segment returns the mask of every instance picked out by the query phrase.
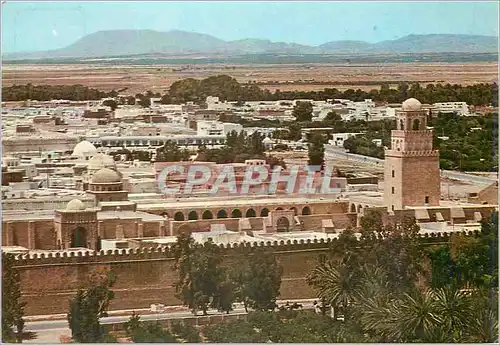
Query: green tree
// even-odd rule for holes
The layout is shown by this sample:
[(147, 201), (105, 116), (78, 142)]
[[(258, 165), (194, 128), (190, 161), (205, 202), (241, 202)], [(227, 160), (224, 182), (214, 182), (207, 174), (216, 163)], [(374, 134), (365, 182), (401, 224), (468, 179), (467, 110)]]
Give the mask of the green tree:
[(68, 323), (72, 333), (72, 337), (75, 342), (88, 343), (94, 343), (103, 342), (107, 339), (107, 335), (99, 320), (102, 317), (107, 316), (107, 309), (111, 300), (114, 298), (114, 293), (111, 289), (115, 281), (113, 273), (109, 273), (104, 276), (97, 277), (97, 279), (91, 279), (91, 286), (86, 289), (80, 289), (74, 298), (70, 300), (70, 307), (67, 316)]
[(13, 255), (4, 252), (2, 255), (2, 342), (22, 342), (22, 336), (24, 325), (23, 314), (24, 316), (24, 307), (26, 303), (21, 301), (21, 285), (19, 272), (17, 268), (15, 268), (15, 259)]
[(292, 113), (292, 114), (296, 119), (297, 122), (311, 122), (312, 120), (313, 107), (311, 103), (310, 102), (298, 101), (294, 107)]
[(324, 163), (324, 154), (325, 150), (324, 147), (325, 139), (321, 134), (316, 134), (309, 137), (308, 152), (308, 158), (309, 156), (308, 164), (315, 166), (322, 166)]
[(115, 100), (111, 99), (106, 99), (108, 100), (103, 101), (103, 105), (106, 106), (110, 107), (112, 111), (116, 110), (117, 106), (118, 108), (118, 104)]
[(125, 330), (128, 337), (135, 343), (178, 343), (177, 339), (167, 330), (163, 329), (159, 323), (145, 323), (140, 321), (140, 317), (137, 315), (132, 315), (130, 319), (124, 325)]
[(185, 161), (189, 159), (189, 152), (185, 150), (180, 150), (178, 145), (174, 141), (167, 140), (163, 146), (157, 149), (156, 154), (156, 161), (161, 162), (174, 162)]
[(361, 295), (363, 280), (359, 270), (354, 270), (347, 263), (340, 263), (330, 260), (328, 260), (324, 257), (320, 257), (318, 264), (307, 277), (307, 283), (317, 290), (317, 296), (323, 299), (334, 308), (335, 314), (341, 310), (346, 316), (348, 309)]
[(176, 289), (176, 296), (196, 314), (199, 309), (206, 315), (209, 307), (220, 307), (223, 305), (222, 300), (226, 296), (220, 296), (220, 286), (225, 277), (225, 271), (220, 267), (221, 259), (218, 246), (213, 243), (211, 239), (203, 244), (197, 244), (190, 234), (180, 234), (173, 249), (175, 254), (175, 268), (178, 273), (178, 279), (174, 285)]
[(180, 340), (189, 343), (201, 343), (202, 341), (199, 330), (190, 324), (183, 322), (177, 321), (172, 322), (171, 332)]
[(231, 273), (231, 277), (235, 285), (234, 289), (235, 297), (244, 304), (246, 311), (248, 307), (258, 310), (274, 310), (276, 305), (276, 301), (280, 291), (282, 272), (282, 268), (277, 262), (273, 252), (263, 249), (257, 249), (256, 251), (247, 256), (241, 255), (239, 262), (235, 267), (239, 267)]

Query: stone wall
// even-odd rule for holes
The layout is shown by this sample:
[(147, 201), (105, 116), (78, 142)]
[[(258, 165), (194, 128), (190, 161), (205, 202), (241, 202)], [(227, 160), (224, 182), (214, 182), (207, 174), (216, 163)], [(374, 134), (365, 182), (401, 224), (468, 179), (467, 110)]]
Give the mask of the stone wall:
[[(20, 270), (23, 298), (27, 303), (25, 310), (26, 315), (50, 314), (67, 312), (69, 300), (91, 273), (108, 269), (112, 270), (116, 275), (117, 279), (114, 287), (115, 297), (110, 306), (111, 310), (139, 308), (147, 308), (154, 303), (161, 303), (167, 305), (179, 305), (180, 301), (175, 298), (173, 284), (176, 279), (176, 273), (173, 269), (174, 260), (170, 248), (166, 246), (154, 249), (126, 249), (94, 253), (66, 253), (36, 254), (31, 256), (27, 254), (17, 256), (17, 266)], [(306, 284), (306, 276), (315, 266), (319, 255), (327, 252), (332, 240), (325, 241), (317, 240), (257, 243), (224, 247), (223, 252), (225, 265), (235, 266), (234, 256), (243, 251), (252, 252), (256, 247), (265, 246), (273, 250), (283, 270), (280, 299), (301, 299), (314, 298), (316, 293)], [(449, 240), (448, 232), (422, 236), (422, 241), (429, 243), (443, 243)], [(478, 232), (468, 232), (460, 235), (477, 236)]]

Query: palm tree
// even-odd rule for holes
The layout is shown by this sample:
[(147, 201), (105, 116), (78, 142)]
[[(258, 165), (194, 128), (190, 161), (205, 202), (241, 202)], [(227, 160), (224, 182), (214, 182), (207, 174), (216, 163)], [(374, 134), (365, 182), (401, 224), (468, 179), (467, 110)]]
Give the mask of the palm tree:
[(477, 289), (473, 290), (470, 298), (472, 306), (470, 320), (468, 320), (465, 331), (467, 335), (465, 341), (478, 342), (497, 343), (499, 331), (498, 326), (498, 290), (496, 289)]
[(472, 321), (471, 298), (464, 292), (452, 286), (448, 286), (437, 290), (433, 293), (435, 300), (434, 309), (439, 318), (440, 328), (448, 334), (448, 341), (453, 342), (460, 341), (462, 332), (468, 324)]
[(475, 308), (470, 321), (467, 326), (466, 331), (468, 335), (465, 341), (475, 342), (490, 343), (499, 343), (498, 315), (495, 311), (491, 309)]
[(393, 330), (392, 336), (399, 340), (404, 341), (420, 340), (429, 341), (436, 338), (436, 329), (438, 328), (440, 320), (436, 312), (435, 307), (434, 294), (430, 289), (423, 292), (418, 291), (411, 294), (405, 293), (400, 300), (398, 300), (395, 306), (395, 313), (394, 317), (397, 321)]

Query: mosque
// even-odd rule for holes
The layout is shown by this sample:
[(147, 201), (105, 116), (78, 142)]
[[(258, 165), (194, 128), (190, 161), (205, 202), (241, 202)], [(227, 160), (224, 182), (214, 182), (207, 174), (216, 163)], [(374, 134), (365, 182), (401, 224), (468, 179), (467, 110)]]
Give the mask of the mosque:
[(243, 239), (250, 239), (255, 234), (271, 236), (280, 232), (298, 236), (326, 234), (334, 235), (346, 228), (358, 226), (361, 217), (372, 209), (382, 211), (384, 220), (415, 217), (423, 232), (445, 232), (469, 230), (477, 230), (480, 222), (498, 208), (497, 204), (465, 203), (442, 200), (440, 186), (439, 151), (432, 147), (433, 131), (427, 127), (427, 112), (422, 109), (419, 101), (413, 98), (405, 101), (397, 112), (397, 129), (392, 131), (390, 148), (385, 152), (384, 192), (355, 192), (345, 190), (337, 195), (263, 195), (232, 197), (201, 197), (167, 198), (159, 193), (130, 194), (124, 187), (124, 177), (113, 158), (101, 152), (90, 142), (84, 141), (75, 145), (72, 156), (76, 163), (72, 169), (80, 175), (75, 187), (82, 192), (81, 196), (66, 201), (64, 205), (55, 202), (53, 208), (37, 209), (20, 208), (3, 212), (2, 227), (3, 246), (21, 251), (82, 249), (97, 250), (105, 248), (131, 248), (153, 243), (165, 243), (173, 240), (181, 232), (217, 232), (239, 233)]

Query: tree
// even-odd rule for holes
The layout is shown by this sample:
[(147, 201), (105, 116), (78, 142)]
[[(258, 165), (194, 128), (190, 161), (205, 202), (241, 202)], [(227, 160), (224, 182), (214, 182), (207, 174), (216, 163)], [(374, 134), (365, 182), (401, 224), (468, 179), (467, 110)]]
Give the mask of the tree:
[(137, 104), (144, 108), (147, 108), (151, 106), (151, 97), (146, 95), (146, 96), (141, 94), (137, 94), (136, 97), (138, 99)]
[(83, 289), (78, 290), (77, 294), (70, 302), (70, 309), (67, 315), (67, 319), (72, 333), (72, 338), (75, 342), (88, 343), (92, 343), (105, 342), (107, 335), (100, 323), (99, 318), (107, 316), (107, 309), (111, 300), (114, 298), (114, 293), (111, 289), (115, 281), (114, 275), (109, 272), (107, 274), (99, 276), (91, 277), (90, 282), (91, 286), (85, 290)]
[(206, 316), (209, 306), (220, 307), (226, 304), (220, 302), (226, 297), (220, 295), (221, 291), (220, 286), (225, 277), (225, 272), (220, 266), (221, 260), (219, 249), (210, 239), (203, 244), (197, 244), (190, 234), (180, 234), (173, 249), (175, 254), (175, 268), (178, 273), (178, 279), (174, 284), (176, 291), (176, 295), (184, 304), (190, 308), (195, 315), (199, 309)]
[(235, 285), (235, 295), (237, 299), (244, 304), (246, 311), (248, 307), (258, 310), (274, 310), (281, 285), (282, 269), (279, 265), (273, 253), (264, 249), (259, 249), (247, 256), (242, 255), (237, 265), (238, 269), (234, 271), (230, 274)]
[(167, 140), (163, 146), (157, 149), (156, 154), (156, 162), (176, 162), (185, 161), (189, 159), (189, 155), (188, 151), (184, 150), (180, 150), (178, 145), (173, 141)]
[(318, 297), (322, 298), (336, 310), (341, 310), (345, 315), (348, 311), (349, 306), (360, 297), (362, 286), (362, 277), (359, 271), (353, 270), (347, 263), (337, 263), (331, 260), (327, 260), (325, 257), (321, 257), (317, 266), (307, 277), (307, 283), (316, 289)]
[(315, 166), (323, 166), (324, 162), (324, 154), (325, 150), (324, 148), (325, 138), (320, 134), (315, 134), (310, 137), (308, 147), (308, 158), (309, 156), (308, 164)]
[(20, 277), (18, 269), (14, 267), (15, 263), (14, 255), (3, 252), (2, 255), (2, 342), (22, 342), (22, 336), (24, 325), (23, 319), (25, 302), (21, 302), (21, 286)]
[(145, 323), (140, 321), (140, 316), (133, 314), (129, 320), (124, 325), (125, 330), (128, 337), (135, 343), (178, 343), (177, 339), (167, 330), (163, 329), (159, 323)]
[(311, 103), (310, 102), (298, 101), (294, 107), (292, 113), (292, 114), (296, 119), (297, 122), (311, 122), (312, 120), (313, 107)]
[(104, 101), (103, 100), (103, 105), (106, 106), (110, 107), (112, 111), (117, 110), (115, 109), (119, 106), (118, 105), (116, 101), (112, 99), (108, 99)]

